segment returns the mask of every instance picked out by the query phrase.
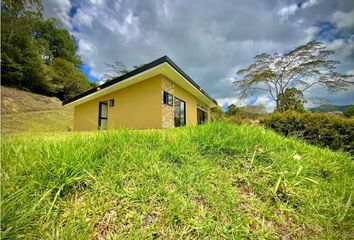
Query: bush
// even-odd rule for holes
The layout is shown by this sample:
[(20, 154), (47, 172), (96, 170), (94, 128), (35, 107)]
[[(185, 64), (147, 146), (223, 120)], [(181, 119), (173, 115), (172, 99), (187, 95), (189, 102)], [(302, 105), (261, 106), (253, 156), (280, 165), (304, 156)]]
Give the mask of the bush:
[(353, 117), (354, 115), (354, 106), (352, 106), (347, 108), (346, 108), (343, 113), (345, 116), (349, 118), (349, 117)]
[(303, 114), (295, 112), (286, 112), (282, 113), (274, 113), (260, 121), (266, 128), (270, 128), (283, 135), (288, 136), (293, 136), (301, 138), (310, 143), (323, 147), (328, 147), (334, 150), (341, 150), (347, 151), (354, 155), (354, 119), (348, 119), (322, 113), (303, 113)]

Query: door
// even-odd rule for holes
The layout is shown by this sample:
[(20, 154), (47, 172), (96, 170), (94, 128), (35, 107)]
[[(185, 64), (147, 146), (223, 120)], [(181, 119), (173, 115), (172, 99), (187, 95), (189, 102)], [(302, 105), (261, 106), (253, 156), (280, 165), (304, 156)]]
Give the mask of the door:
[(99, 114), (98, 125), (100, 130), (105, 130), (107, 129), (108, 111), (108, 105), (107, 101), (103, 101), (105, 102), (99, 102)]
[(186, 125), (186, 105), (184, 101), (175, 97), (174, 102), (174, 111), (175, 127), (184, 126)]

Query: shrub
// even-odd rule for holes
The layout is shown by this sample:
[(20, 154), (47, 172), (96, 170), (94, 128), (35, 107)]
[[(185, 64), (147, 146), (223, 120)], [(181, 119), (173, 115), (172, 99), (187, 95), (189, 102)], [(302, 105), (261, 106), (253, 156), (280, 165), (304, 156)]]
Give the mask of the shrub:
[(343, 113), (345, 116), (349, 118), (349, 117), (353, 117), (354, 115), (354, 106), (352, 106), (347, 108), (346, 108)]
[(217, 120), (221, 120), (225, 118), (225, 113), (220, 106), (216, 106), (218, 107), (211, 108), (211, 120), (213, 121)]
[(349, 152), (354, 156), (354, 119), (348, 119), (322, 113), (302, 113), (292, 112), (279, 113), (274, 113), (269, 116), (261, 120), (261, 122), (265, 127), (270, 128), (283, 135), (288, 136), (293, 136), (301, 138), (310, 143), (323, 147), (328, 147), (334, 150), (338, 150), (341, 149)]

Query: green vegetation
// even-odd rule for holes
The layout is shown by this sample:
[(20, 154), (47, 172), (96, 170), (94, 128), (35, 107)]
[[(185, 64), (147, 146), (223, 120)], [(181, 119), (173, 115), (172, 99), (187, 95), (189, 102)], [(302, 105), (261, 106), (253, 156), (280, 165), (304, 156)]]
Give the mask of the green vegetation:
[(228, 105), (226, 112), (225, 111), (226, 116), (232, 116), (236, 114), (237, 110), (237, 108), (235, 104), (232, 104)]
[(25, 134), (29, 134), (35, 132), (43, 132), (66, 131), (72, 128), (73, 120), (73, 111), (70, 109), (64, 109), (61, 105), (61, 101), (56, 98), (52, 98), (36, 94), (2, 86), (1, 89), (1, 133), (4, 134), (14, 133)]
[(289, 111), (305, 112), (304, 105), (305, 102), (304, 97), (302, 91), (299, 90), (293, 87), (294, 88), (287, 88), (284, 92), (284, 93), (279, 94), (278, 100), (278, 104), (277, 109), (274, 110), (280, 112)]
[[(275, 54), (262, 53), (255, 56), (252, 64), (245, 68), (238, 71), (239, 79), (234, 81), (241, 98), (246, 98), (252, 95), (256, 95), (260, 92), (265, 92), (276, 102), (276, 111), (296, 110), (302, 103), (303, 93), (316, 86), (321, 86), (331, 91), (346, 90), (353, 83), (350, 79), (353, 75), (342, 74), (336, 71), (336, 66), (341, 62), (330, 59), (335, 52), (326, 48), (325, 44), (319, 41), (313, 40), (283, 54), (273, 53)], [(288, 105), (290, 102), (292, 106)]]
[(345, 116), (349, 118), (354, 116), (354, 106), (353, 106), (346, 108), (343, 113), (344, 115)]
[(297, 140), (283, 137), (260, 127), (215, 122), (201, 126), (161, 130), (124, 130), (84, 133), (65, 133), (45, 136), (5, 137), (2, 142), (1, 191), (1, 238), (50, 238), (70, 239), (107, 238), (142, 239), (240, 238), (346, 239), (351, 237), (354, 215), (352, 202), (354, 187), (354, 163), (347, 154), (314, 147)]
[(82, 63), (81, 59), (76, 53), (78, 47), (73, 36), (59, 24), (57, 20), (53, 19), (44, 18), (42, 14), (43, 8), (40, 0), (26, 0), (22, 1), (12, 0), (3, 0), (1, 6), (1, 84), (27, 90), (38, 93), (50, 96), (55, 96), (63, 100), (67, 99), (90, 88), (90, 84), (84, 75), (80, 70)]
[(354, 107), (354, 105), (346, 105), (342, 106), (327, 104), (322, 104), (322, 105), (312, 108), (309, 109), (309, 111), (314, 112), (334, 112), (339, 111), (343, 112), (344, 111), (348, 108), (350, 107)]
[(341, 149), (349, 152), (354, 155), (354, 119), (350, 119), (322, 113), (300, 113), (288, 111), (283, 113), (274, 113), (261, 120), (265, 127), (272, 129), (285, 136), (293, 136), (301, 138), (310, 143), (323, 147), (328, 147), (334, 150), (338, 150)]

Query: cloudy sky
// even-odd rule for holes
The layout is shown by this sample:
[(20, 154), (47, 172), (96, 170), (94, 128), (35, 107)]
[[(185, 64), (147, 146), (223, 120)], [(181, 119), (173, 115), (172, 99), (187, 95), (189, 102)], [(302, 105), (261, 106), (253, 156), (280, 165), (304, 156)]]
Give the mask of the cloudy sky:
[[(107, 70), (105, 63), (124, 62), (128, 67), (149, 62), (162, 56), (167, 55), (222, 105), (233, 103), (238, 105), (251, 104), (264, 104), (270, 111), (274, 104), (267, 95), (256, 96), (240, 101), (232, 84), (237, 70), (250, 64), (255, 55), (263, 52), (274, 53), (284, 53), (299, 45), (314, 39), (322, 41), (330, 48), (336, 51), (335, 58), (343, 63), (337, 67), (340, 72), (354, 74), (354, 0), (311, 0), (305, 1), (245, 0), (158, 0), (154, 1), (130, 0), (125, 1), (101, 0), (44, 0), (45, 15), (60, 18), (63, 25), (76, 37), (79, 47), (79, 53), (85, 64), (82, 69), (91, 81), (99, 81)], [(323, 89), (313, 89), (306, 95), (326, 98), (328, 102), (340, 105), (354, 103), (354, 86), (349, 91), (332, 94)]]

